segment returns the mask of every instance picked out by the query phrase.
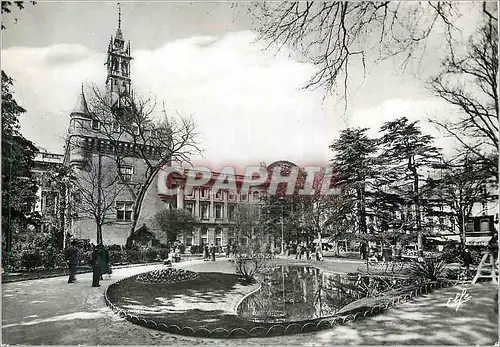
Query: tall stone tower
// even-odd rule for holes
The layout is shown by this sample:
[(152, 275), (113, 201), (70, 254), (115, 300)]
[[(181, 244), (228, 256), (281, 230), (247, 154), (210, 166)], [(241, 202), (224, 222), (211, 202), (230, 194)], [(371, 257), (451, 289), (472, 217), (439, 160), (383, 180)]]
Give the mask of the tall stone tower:
[(126, 47), (121, 28), (121, 5), (118, 4), (119, 8), (118, 19), (118, 27), (115, 36), (111, 36), (107, 53), (107, 75), (106, 84), (107, 90), (114, 102), (120, 102), (121, 97), (129, 93), (131, 89), (130, 66), (131, 59), (133, 59), (130, 54), (130, 41), (128, 41)]

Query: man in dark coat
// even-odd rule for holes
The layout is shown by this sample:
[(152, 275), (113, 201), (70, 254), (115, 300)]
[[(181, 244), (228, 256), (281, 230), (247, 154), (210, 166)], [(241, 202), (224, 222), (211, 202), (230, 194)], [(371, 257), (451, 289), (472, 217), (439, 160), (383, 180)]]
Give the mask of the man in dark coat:
[(99, 250), (97, 246), (94, 246), (91, 257), (91, 263), (93, 271), (93, 278), (92, 287), (100, 287), (99, 283), (101, 274), (100, 257)]
[(214, 261), (215, 261), (215, 258), (216, 248), (212, 243), (210, 248), (211, 260)]
[(69, 270), (69, 276), (68, 283), (74, 283), (76, 279), (76, 273), (79, 257), (78, 258), (79, 252), (79, 251), (77, 247), (76, 246), (76, 242), (72, 241), (71, 246), (66, 249), (65, 254)]
[(209, 252), (209, 248), (207, 244), (206, 243), (203, 247), (204, 251), (204, 260), (209, 260), (210, 256)]
[(101, 272), (100, 278), (102, 281), (103, 277), (102, 278), (103, 274), (110, 274), (109, 263), (109, 252), (107, 248), (103, 245), (102, 244), (98, 245), (100, 261), (100, 268), (101, 266), (100, 274)]
[(468, 248), (465, 248), (463, 255), (463, 262), (466, 269), (466, 275), (469, 276), (470, 274), (470, 266), (472, 263), (472, 257), (470, 253)]

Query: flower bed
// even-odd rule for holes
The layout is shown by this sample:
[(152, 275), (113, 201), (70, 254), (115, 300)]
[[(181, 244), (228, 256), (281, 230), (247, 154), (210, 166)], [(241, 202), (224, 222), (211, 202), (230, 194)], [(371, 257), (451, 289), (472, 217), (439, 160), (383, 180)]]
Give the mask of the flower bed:
[(180, 269), (166, 268), (167, 269), (162, 269), (144, 273), (139, 275), (137, 278), (138, 281), (149, 283), (178, 283), (187, 281), (195, 279), (198, 277), (198, 274), (194, 272)]

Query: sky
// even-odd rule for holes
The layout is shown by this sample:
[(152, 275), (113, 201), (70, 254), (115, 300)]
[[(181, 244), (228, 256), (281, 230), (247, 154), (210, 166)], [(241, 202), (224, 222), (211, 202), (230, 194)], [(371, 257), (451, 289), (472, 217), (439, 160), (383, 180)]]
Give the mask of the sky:
[[(158, 101), (164, 102), (167, 113), (174, 118), (177, 113), (195, 118), (201, 146), (204, 150), (203, 157), (192, 159), (196, 163), (208, 163), (215, 166), (232, 165), (251, 165), (279, 160), (288, 160), (301, 164), (326, 164), (331, 157), (328, 146), (346, 126), (372, 127), (371, 135), (376, 137), (376, 129), (384, 122), (403, 116), (413, 120), (422, 120), (422, 128), (438, 138), (441, 134), (424, 121), (429, 117), (454, 117), (457, 111), (427, 91), (423, 83), (438, 70), (440, 61), (444, 57), (443, 42), (439, 32), (432, 37), (423, 60), (401, 71), (397, 57), (369, 67), (364, 78), (359, 69), (352, 69), (346, 109), (341, 96), (327, 93), (324, 89), (308, 90), (302, 89), (316, 69), (286, 48), (278, 52), (265, 50), (266, 43), (258, 40), (255, 21), (245, 12), (245, 5), (220, 2), (124, 2), (122, 6), (122, 30), (126, 40), (130, 40), (133, 58), (131, 70), (134, 89), (144, 95), (155, 95)], [(76, 103), (82, 84), (103, 86), (106, 78), (105, 53), (111, 35), (115, 33), (117, 27), (118, 7), (116, 2), (40, 2), (4, 19), (8, 29), (2, 31), (2, 69), (16, 81), (14, 89), (16, 100), (28, 111), (21, 119), (22, 133), (37, 145), (57, 154), (63, 151), (64, 137), (69, 124), (69, 115)], [(464, 41), (478, 24), (470, 3), (460, 3), (463, 14), (458, 23)], [(441, 139), (436, 142), (450, 151), (450, 142)]]

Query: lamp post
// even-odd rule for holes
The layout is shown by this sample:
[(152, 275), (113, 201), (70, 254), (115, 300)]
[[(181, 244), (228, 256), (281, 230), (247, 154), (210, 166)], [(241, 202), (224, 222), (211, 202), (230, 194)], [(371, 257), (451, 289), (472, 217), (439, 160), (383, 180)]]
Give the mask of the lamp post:
[(282, 211), (281, 218), (281, 254), (284, 255), (284, 210), (282, 205), (281, 207), (281, 213)]

